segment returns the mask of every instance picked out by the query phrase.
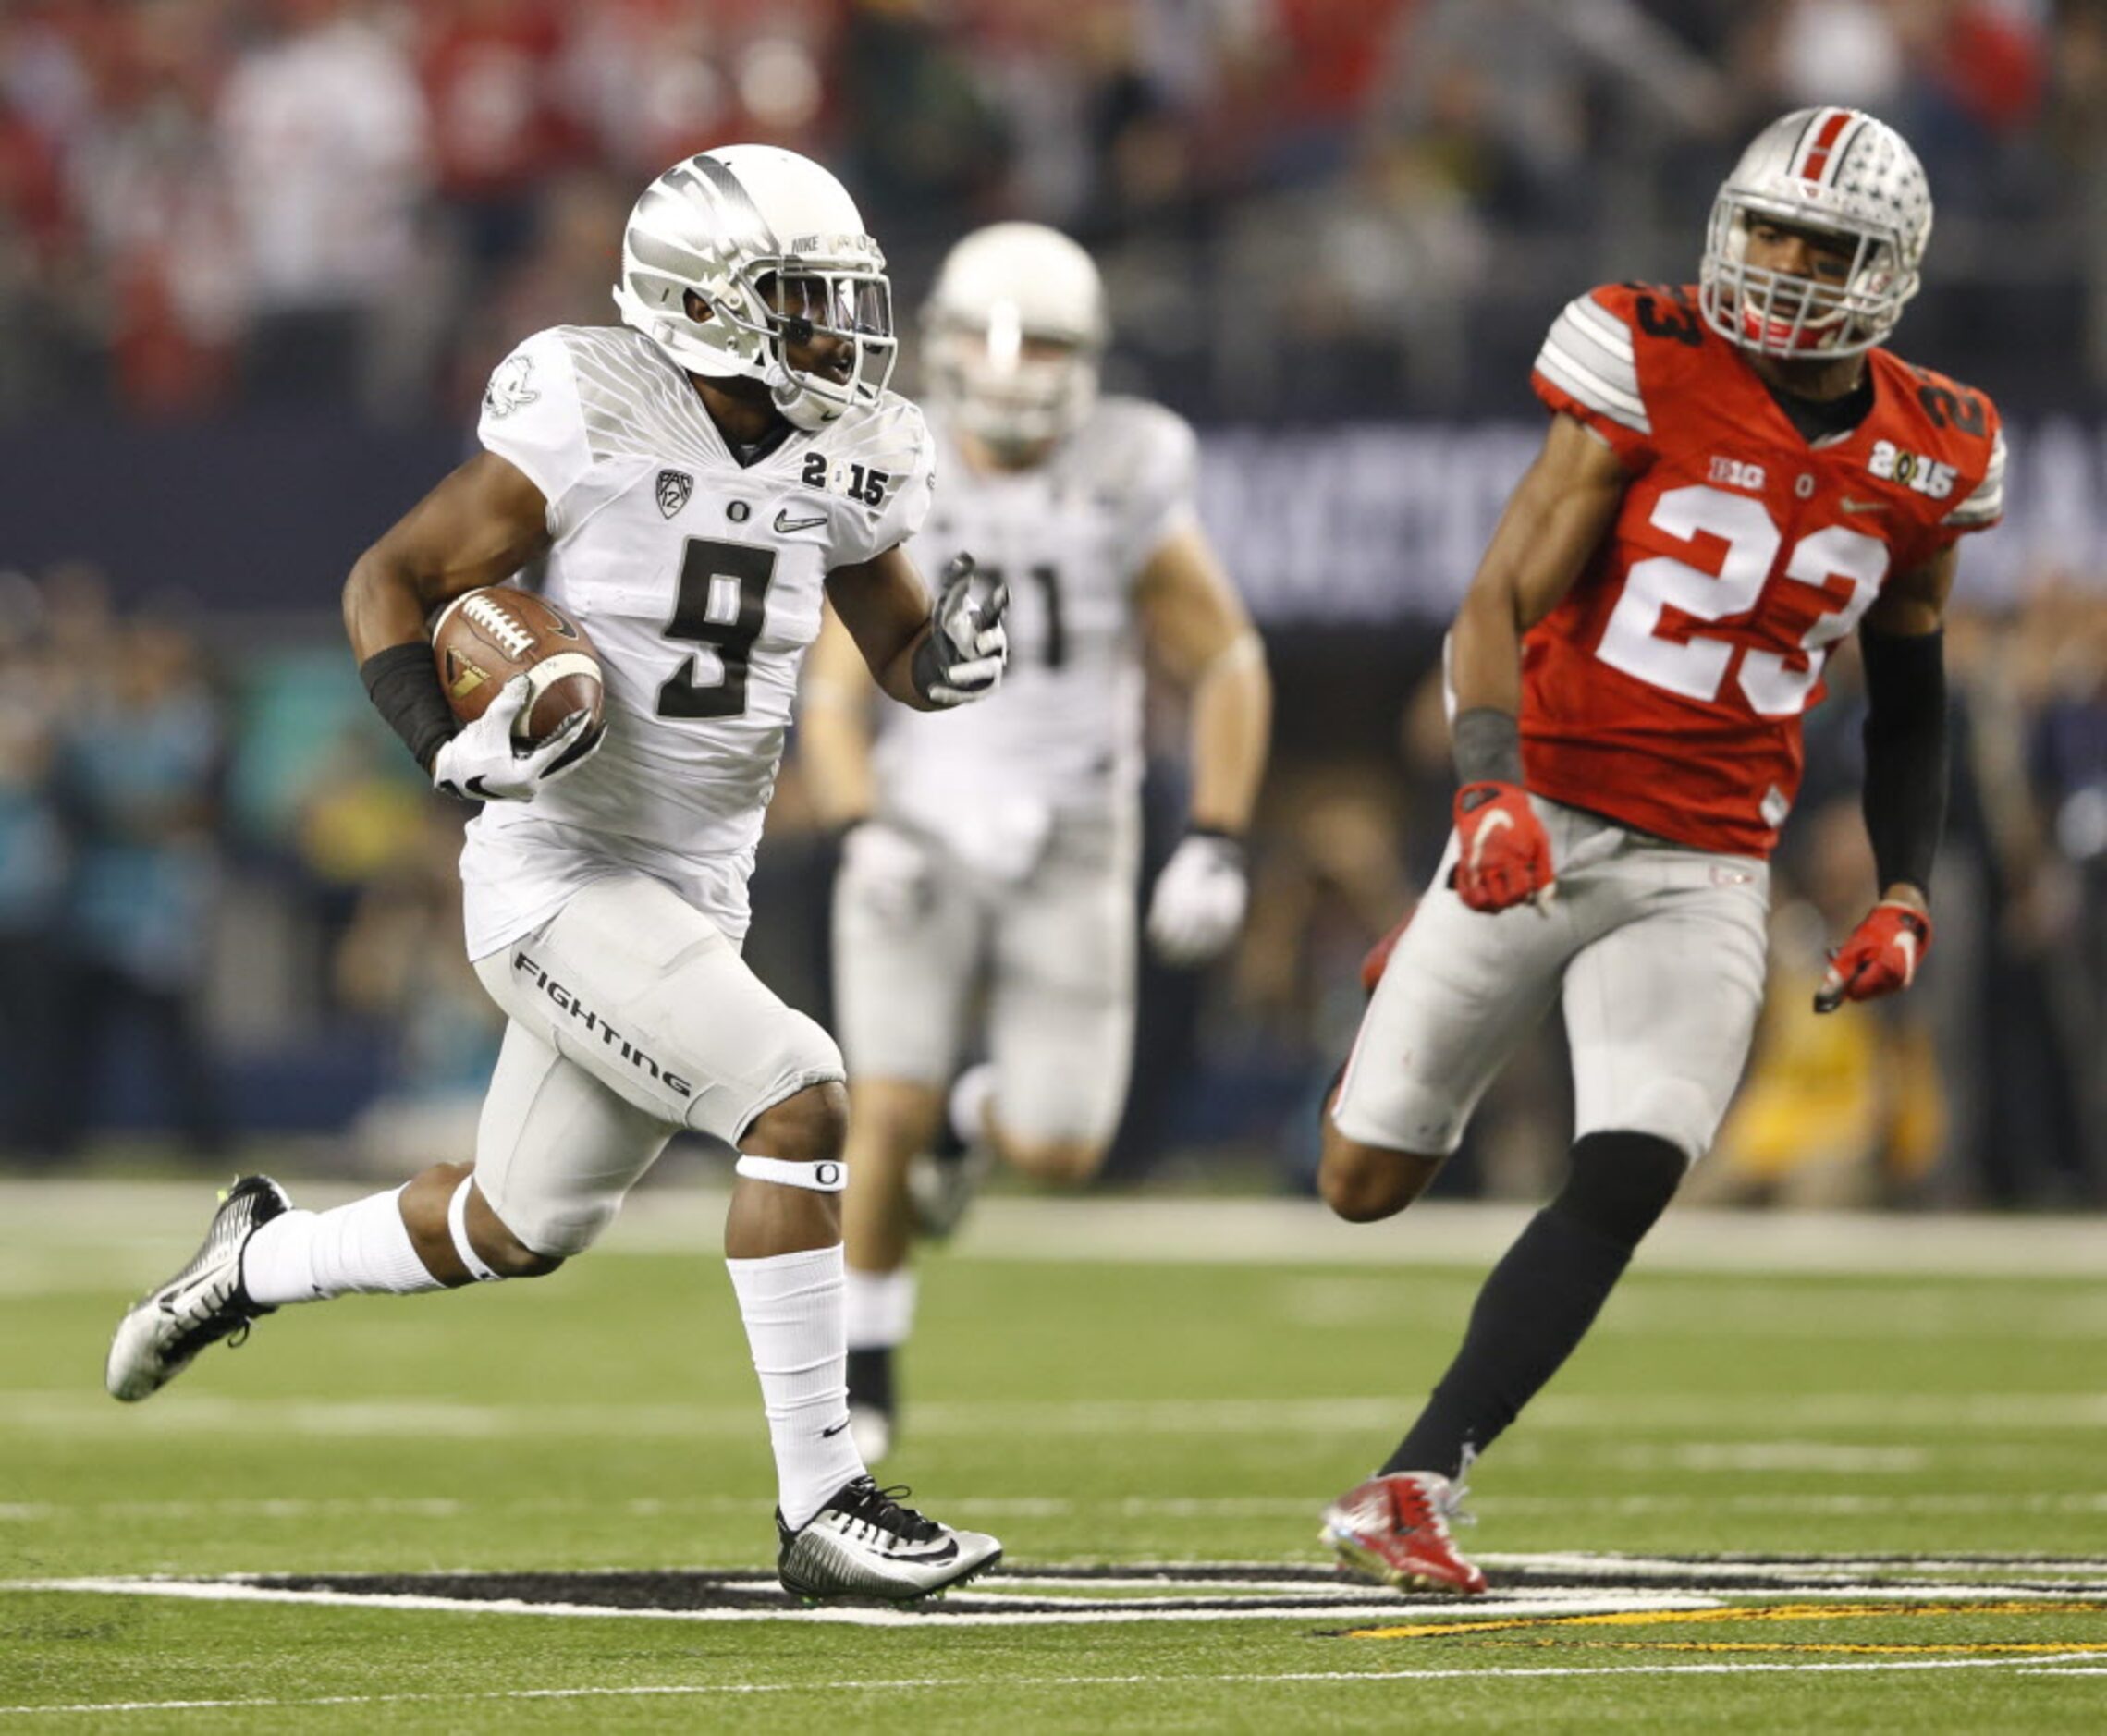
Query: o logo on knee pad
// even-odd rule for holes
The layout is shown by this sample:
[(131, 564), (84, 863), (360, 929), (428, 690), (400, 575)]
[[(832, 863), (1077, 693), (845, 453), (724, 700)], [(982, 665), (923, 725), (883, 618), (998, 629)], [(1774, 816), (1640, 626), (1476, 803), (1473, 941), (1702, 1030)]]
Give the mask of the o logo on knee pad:
[(742, 1153), (735, 1163), (735, 1174), (753, 1180), (823, 1192), (842, 1192), (846, 1184), (846, 1166), (837, 1160), (800, 1162)]

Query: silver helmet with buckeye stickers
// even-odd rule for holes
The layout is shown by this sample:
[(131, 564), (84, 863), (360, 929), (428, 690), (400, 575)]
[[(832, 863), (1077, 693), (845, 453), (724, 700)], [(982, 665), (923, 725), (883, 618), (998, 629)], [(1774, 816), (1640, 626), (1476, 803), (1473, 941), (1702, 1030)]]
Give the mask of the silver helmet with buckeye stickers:
[[(1700, 307), (1706, 321), (1721, 335), (1747, 348), (1782, 357), (1849, 355), (1884, 340), (1920, 285), (1919, 268), (1932, 224), (1932, 204), (1925, 174), (1913, 150), (1896, 130), (1870, 115), (1845, 107), (1796, 110), (1770, 124), (1749, 144), (1720, 189), (1712, 210), (1700, 275)], [(1831, 285), (1748, 264), (1746, 258), (1750, 226), (1766, 221), (1837, 238), (1853, 255), (1844, 281)]]

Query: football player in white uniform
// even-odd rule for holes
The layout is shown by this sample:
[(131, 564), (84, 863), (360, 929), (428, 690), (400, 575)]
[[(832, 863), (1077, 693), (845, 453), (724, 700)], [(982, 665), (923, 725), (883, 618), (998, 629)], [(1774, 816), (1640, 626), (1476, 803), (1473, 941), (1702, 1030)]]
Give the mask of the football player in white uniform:
[[(829, 626), (809, 667), (800, 747), (823, 816), (848, 828), (835, 900), (836, 1010), (850, 1067), (849, 1317), (851, 1414), (869, 1458), (883, 1456), (893, 1430), (892, 1353), (908, 1337), (914, 1294), (908, 1243), (918, 1215), (910, 1201), (911, 1165), (949, 1130), (954, 1148), (991, 1152), (1041, 1180), (1080, 1183), (1100, 1167), (1126, 1095), (1133, 1023), (1133, 925), (1145, 654), (1190, 692), (1193, 773), (1188, 830), (1154, 886), (1146, 923), (1153, 946), (1172, 963), (1197, 964), (1231, 943), (1247, 899), (1242, 844), (1266, 761), (1271, 693), (1260, 642), (1194, 514), (1195, 440), (1183, 421), (1152, 403), (1096, 395), (1106, 328), (1099, 275), (1084, 250), (1051, 228), (1007, 222), (970, 234), (948, 255), (925, 310), (926, 369), (943, 493), (915, 547), (925, 561), (949, 562), (963, 551), (1010, 586), (1018, 651), (1003, 691), (962, 727), (888, 709), (873, 741), (867, 680), (850, 632)], [(972, 1038), (977, 996), (992, 1057), (952, 1081)], [(969, 1164), (952, 1161), (934, 1215), (955, 1217)]]
[[(806, 646), (818, 632), (824, 591), (883, 691), (908, 707), (949, 707), (991, 690), (1006, 662), (999, 588), (964, 569), (950, 575), (934, 610), (902, 544), (931, 500), (930, 441), (915, 407), (885, 391), (895, 354), (884, 259), (844, 189), (819, 165), (775, 147), (740, 145), (678, 163), (644, 190), (628, 223), (616, 300), (625, 328), (555, 328), (532, 336), (497, 368), (484, 400), (477, 453), (361, 557), (344, 588), (346, 624), (374, 700), (442, 789), (484, 798), (461, 859), (469, 943), (479, 976), (509, 1020), (472, 1163), (436, 1166), (395, 1190), (325, 1213), (298, 1212), (267, 1177), (237, 1183), (191, 1265), (125, 1315), (108, 1357), (107, 1387), (120, 1400), (148, 1397), (207, 1345), (280, 1306), (357, 1291), (412, 1292), (545, 1274), (591, 1245), (678, 1128), (701, 1129), (740, 1148), (725, 1252), (761, 1385), (778, 1473), (778, 1574), (795, 1593), (908, 1600), (959, 1582), (999, 1559), (996, 1539), (939, 1525), (889, 1498), (868, 1477), (847, 1424), (840, 1209), (847, 1100), (839, 1053), (818, 1025), (785, 1006), (741, 960), (750, 874)], [(605, 735), (586, 740), (581, 716), (533, 752), (516, 752), (509, 731), (527, 683), (518, 677), (474, 725), (458, 727), (435, 675), (425, 623), (452, 598), (542, 561), (547, 594), (587, 628), (604, 663)]]

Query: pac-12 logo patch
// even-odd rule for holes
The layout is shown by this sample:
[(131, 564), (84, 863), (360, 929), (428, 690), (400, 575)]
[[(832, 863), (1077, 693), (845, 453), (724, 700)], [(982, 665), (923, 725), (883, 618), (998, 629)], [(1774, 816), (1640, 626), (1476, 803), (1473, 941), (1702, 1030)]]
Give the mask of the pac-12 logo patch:
[(668, 520), (678, 514), (691, 498), (694, 485), (692, 476), (675, 470), (668, 469), (658, 471), (655, 481), (655, 497), (662, 515)]

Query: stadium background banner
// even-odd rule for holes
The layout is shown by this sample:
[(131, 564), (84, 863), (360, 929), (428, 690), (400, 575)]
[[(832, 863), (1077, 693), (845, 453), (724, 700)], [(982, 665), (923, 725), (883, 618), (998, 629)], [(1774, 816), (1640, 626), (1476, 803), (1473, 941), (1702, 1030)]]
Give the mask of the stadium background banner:
[[(119, 597), (142, 601), (172, 593), (214, 615), (334, 617), (341, 575), (373, 534), (462, 452), (461, 435), (447, 428), (407, 432), (332, 420), (272, 418), (174, 429), (78, 422), (0, 431), (0, 466), (11, 481), (0, 515), (0, 547), (6, 564), (28, 568), (82, 558), (104, 569)], [(1202, 430), (1202, 516), (1257, 618), (1278, 627), (1445, 619), (1458, 602), (1506, 496), (1541, 438), (1538, 423), (1518, 420), (1419, 420), (1287, 428), (1232, 423)], [(2027, 418), (2022, 407), (2007, 424), (2011, 477), (2004, 524), (1968, 553), (1960, 603), (1991, 611), (2017, 604), (2036, 583), (2064, 579), (2097, 587), (2107, 571), (2107, 421), (2068, 416)]]

